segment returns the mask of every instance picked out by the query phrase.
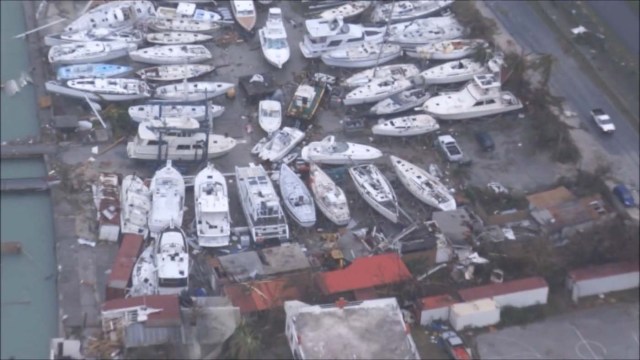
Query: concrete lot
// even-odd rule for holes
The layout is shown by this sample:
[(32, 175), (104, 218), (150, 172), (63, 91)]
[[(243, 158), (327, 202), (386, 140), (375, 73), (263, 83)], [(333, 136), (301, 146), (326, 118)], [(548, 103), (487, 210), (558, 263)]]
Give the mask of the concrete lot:
[(605, 305), (547, 319), (540, 322), (522, 327), (514, 327), (506, 328), (494, 333), (481, 334), (476, 340), (478, 354), (481, 359), (625, 359), (636, 359), (640, 356), (639, 349), (639, 335), (638, 304), (621, 304)]

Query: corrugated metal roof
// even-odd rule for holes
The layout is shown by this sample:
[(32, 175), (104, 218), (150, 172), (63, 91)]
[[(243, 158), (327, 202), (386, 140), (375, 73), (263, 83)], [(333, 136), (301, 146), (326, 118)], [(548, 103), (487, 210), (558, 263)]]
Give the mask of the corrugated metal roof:
[(134, 323), (125, 328), (124, 335), (124, 344), (126, 348), (142, 347), (166, 344), (183, 344), (182, 328), (181, 326), (169, 327), (150, 327), (140, 323)]
[(622, 262), (618, 263), (614, 263), (598, 266), (594, 266), (577, 269), (570, 271), (568, 275), (570, 279), (577, 281), (608, 277), (610, 276), (634, 272), (638, 272), (640, 268), (640, 264), (637, 262)]
[(347, 267), (343, 269), (318, 274), (317, 279), (318, 285), (325, 294), (332, 294), (356, 290), (369, 288), (401, 282), (410, 279), (412, 276), (402, 260), (396, 253), (391, 253), (376, 256), (357, 258)]
[(454, 304), (460, 302), (449, 294), (442, 294), (444, 295), (439, 295), (427, 297), (421, 299), (422, 310), (426, 310), (447, 307)]
[(139, 235), (129, 234), (125, 234), (122, 239), (122, 242), (111, 269), (107, 282), (108, 286), (118, 288), (125, 288), (127, 285), (131, 276), (138, 255), (142, 247), (143, 237)]
[(291, 300), (296, 300), (302, 298), (302, 290), (295, 286), (301, 278), (293, 276), (285, 276), (275, 279), (225, 285), (224, 292), (231, 301), (233, 305), (239, 307), (241, 314), (270, 309), (283, 306), (284, 301)]
[(162, 311), (149, 314), (147, 321), (144, 323), (148, 326), (167, 326), (181, 324), (181, 318), (179, 302), (177, 295), (154, 295), (150, 296), (146, 296), (109, 300), (102, 304), (102, 311), (109, 311), (147, 305), (148, 308), (162, 309)]
[(544, 278), (540, 277), (531, 277), (527, 278), (503, 282), (459, 290), (458, 293), (463, 301), (472, 301), (485, 298), (491, 298), (495, 296), (503, 295), (513, 293), (535, 289), (548, 287), (548, 285)]

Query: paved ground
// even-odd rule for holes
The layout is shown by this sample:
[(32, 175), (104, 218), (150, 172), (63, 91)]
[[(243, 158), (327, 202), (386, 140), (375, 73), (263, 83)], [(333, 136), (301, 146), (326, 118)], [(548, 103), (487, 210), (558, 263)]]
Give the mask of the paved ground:
[(611, 27), (616, 34), (620, 38), (631, 53), (637, 57), (640, 51), (640, 32), (638, 18), (637, 14), (633, 10), (628, 1), (591, 1), (585, 2), (594, 9), (599, 16)]
[(639, 359), (638, 304), (626, 304), (606, 305), (555, 317), (528, 326), (506, 328), (494, 333), (482, 334), (476, 338), (478, 352), (481, 359), (587, 359), (591, 360), (612, 359)]

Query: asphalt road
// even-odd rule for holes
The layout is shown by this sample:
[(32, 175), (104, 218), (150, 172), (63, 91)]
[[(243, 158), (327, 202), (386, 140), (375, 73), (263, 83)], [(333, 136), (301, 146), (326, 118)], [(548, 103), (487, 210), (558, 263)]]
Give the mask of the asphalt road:
[(622, 41), (629, 52), (637, 57), (640, 51), (640, 37), (639, 20), (627, 1), (599, 1), (588, 1), (587, 3), (597, 14), (613, 31)]
[[(572, 109), (576, 111), (586, 129), (593, 135), (604, 151), (616, 158), (610, 163), (614, 175), (622, 180), (636, 187), (638, 186), (639, 160), (639, 137), (637, 132), (616, 108), (608, 98), (580, 68), (578, 63), (571, 57), (564, 52), (555, 34), (538, 15), (529, 3), (524, 1), (486, 1), (487, 5), (515, 40), (527, 51), (543, 54), (547, 53), (552, 55), (556, 60), (549, 84), (554, 94), (564, 97)], [(611, 136), (605, 136), (598, 133), (598, 129), (589, 117), (589, 110), (598, 107), (602, 108), (610, 114), (618, 130)]]

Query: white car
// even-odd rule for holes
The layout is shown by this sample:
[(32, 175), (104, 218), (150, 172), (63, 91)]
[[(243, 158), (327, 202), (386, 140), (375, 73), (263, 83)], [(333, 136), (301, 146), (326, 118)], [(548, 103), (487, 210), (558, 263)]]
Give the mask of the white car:
[(602, 132), (607, 133), (613, 133), (615, 130), (615, 126), (610, 117), (604, 110), (597, 108), (590, 111), (591, 116), (596, 124), (601, 130)]

